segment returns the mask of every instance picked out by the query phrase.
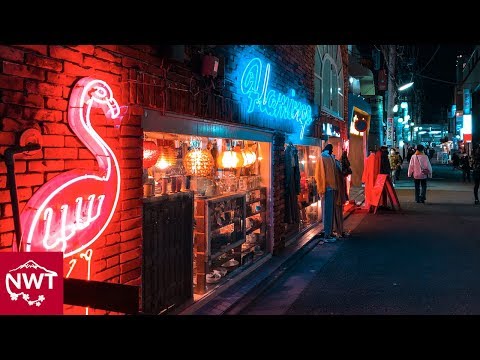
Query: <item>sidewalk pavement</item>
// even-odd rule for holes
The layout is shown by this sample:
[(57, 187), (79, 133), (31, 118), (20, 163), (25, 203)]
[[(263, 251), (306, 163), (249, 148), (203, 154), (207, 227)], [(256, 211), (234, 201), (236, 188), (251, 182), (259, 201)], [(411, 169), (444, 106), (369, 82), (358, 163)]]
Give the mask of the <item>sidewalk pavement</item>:
[[(270, 255), (267, 261), (238, 281), (221, 292), (217, 290), (218, 295), (213, 295), (204, 302), (201, 300), (178, 313), (180, 315), (222, 315), (237, 314), (257, 297), (279, 277), (299, 261), (322, 240), (318, 237), (314, 238), (323, 228), (323, 224), (321, 222), (303, 234), (294, 242), (274, 256)], [(344, 206), (344, 218), (346, 218), (356, 210), (364, 201), (364, 195), (363, 188), (360, 186), (350, 188), (350, 203)]]

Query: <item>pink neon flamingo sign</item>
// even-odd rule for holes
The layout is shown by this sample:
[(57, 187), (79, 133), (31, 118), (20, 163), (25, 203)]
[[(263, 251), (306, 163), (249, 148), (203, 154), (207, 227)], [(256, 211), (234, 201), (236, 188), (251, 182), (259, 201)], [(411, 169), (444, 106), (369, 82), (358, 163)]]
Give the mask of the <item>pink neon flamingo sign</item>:
[(114, 214), (120, 194), (120, 169), (114, 152), (96, 132), (91, 125), (90, 116), (93, 107), (101, 108), (106, 116), (111, 119), (121, 119), (119, 106), (109, 85), (104, 81), (87, 77), (80, 80), (73, 88), (68, 107), (68, 117), (69, 125), (82, 142), (94, 155), (98, 163), (99, 171), (89, 171), (77, 169), (63, 173), (53, 178), (41, 187), (27, 203), (21, 215), (22, 234), (21, 249), (25, 251), (62, 251), (65, 258), (73, 255), (87, 248), (97, 240), (109, 224)]

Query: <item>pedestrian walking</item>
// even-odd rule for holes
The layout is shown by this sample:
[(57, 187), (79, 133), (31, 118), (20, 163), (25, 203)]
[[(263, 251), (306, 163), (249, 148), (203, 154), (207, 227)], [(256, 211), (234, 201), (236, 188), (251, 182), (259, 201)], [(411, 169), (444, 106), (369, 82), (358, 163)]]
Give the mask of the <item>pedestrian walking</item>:
[(398, 177), (397, 175), (398, 167), (402, 165), (401, 164), (399, 156), (394, 148), (391, 148), (390, 153), (388, 156), (390, 165), (390, 175), (393, 186), (395, 187), (396, 181)]
[(469, 184), (471, 182), (470, 173), (471, 168), (470, 167), (470, 158), (467, 153), (464, 153), (460, 158), (459, 164), (461, 171), (462, 169), (463, 177), (463, 182), (465, 182), (468, 180)]
[(396, 170), (395, 175), (396, 180), (400, 180), (400, 176), (402, 168), (403, 160), (403, 159), (399, 153), (400, 152), (396, 151), (396, 155), (398, 155), (399, 159), (399, 163)]
[(477, 205), (479, 204), (479, 200), (478, 193), (480, 181), (480, 144), (477, 144), (473, 154), (472, 165), (474, 185), (474, 194), (475, 200), (474, 204)]
[(415, 201), (418, 203), (425, 203), (426, 198), (427, 184), (427, 178), (432, 178), (432, 168), (428, 156), (423, 153), (424, 145), (418, 144), (416, 148), (417, 149), (415, 153), (411, 158), (409, 163), (408, 172), (408, 178), (413, 176), (415, 185)]
[(458, 169), (459, 167), (460, 158), (457, 153), (458, 152), (454, 152), (452, 155), (451, 160), (452, 158), (452, 170)]

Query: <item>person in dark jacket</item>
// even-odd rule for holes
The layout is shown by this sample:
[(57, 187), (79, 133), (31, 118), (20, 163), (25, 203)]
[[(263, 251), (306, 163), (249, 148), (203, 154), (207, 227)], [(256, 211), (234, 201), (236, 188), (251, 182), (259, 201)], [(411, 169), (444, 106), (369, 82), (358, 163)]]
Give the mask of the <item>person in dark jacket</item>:
[(470, 158), (467, 153), (466, 153), (461, 156), (459, 161), (459, 165), (462, 171), (463, 175), (463, 182), (466, 182), (467, 178), (469, 183), (470, 181), (471, 183), (470, 172)]
[(451, 158), (452, 160), (452, 166), (453, 166), (452, 170), (458, 169), (459, 168), (459, 164), (460, 158), (457, 153), (458, 152), (454, 152)]
[(285, 221), (287, 224), (298, 223), (300, 222), (300, 217), (297, 197), (300, 193), (300, 176), (298, 154), (297, 148), (291, 143), (286, 146), (285, 153), (285, 185), (286, 189), (285, 196)]

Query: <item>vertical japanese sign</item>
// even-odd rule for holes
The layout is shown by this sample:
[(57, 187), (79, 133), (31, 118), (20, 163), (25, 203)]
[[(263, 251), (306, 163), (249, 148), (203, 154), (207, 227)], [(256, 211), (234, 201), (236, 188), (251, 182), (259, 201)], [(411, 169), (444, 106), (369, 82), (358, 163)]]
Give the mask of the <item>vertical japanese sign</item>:
[(387, 118), (386, 129), (386, 142), (385, 140), (386, 145), (393, 145), (394, 128), (393, 123), (393, 118)]
[(463, 90), (464, 102), (464, 106), (463, 113), (464, 115), (468, 114), (467, 115), (471, 113), (471, 98), (470, 89), (468, 89), (464, 88)]

